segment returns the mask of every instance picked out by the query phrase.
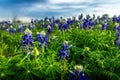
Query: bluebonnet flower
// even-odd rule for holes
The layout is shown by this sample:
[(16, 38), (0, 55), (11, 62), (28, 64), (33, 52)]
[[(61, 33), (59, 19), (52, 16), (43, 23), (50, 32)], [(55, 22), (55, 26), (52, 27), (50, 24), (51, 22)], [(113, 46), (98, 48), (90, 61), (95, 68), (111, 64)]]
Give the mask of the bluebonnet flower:
[(48, 19), (48, 17), (46, 17), (45, 16), (44, 21), (47, 21)]
[(6, 31), (6, 26), (4, 24), (2, 27), (2, 30)]
[(57, 19), (53, 21), (58, 24), (61, 22), (59, 21), (61, 20)]
[(81, 25), (81, 28), (86, 29), (92, 29), (92, 28), (95, 24), (92, 19), (93, 18), (87, 18), (89, 19), (84, 19)]
[(83, 66), (81, 65), (78, 65), (74, 66), (74, 73), (73, 71), (69, 71), (70, 76), (70, 80), (87, 80), (88, 78), (83, 72)]
[(120, 37), (120, 31), (118, 32), (117, 33), (117, 37)]
[(69, 24), (65, 22), (62, 26), (62, 30), (65, 30), (69, 29)]
[(9, 32), (9, 33), (13, 33), (12, 34), (16, 32), (16, 30), (11, 26), (10, 25)]
[(104, 30), (106, 30), (108, 27), (108, 21), (105, 21), (102, 25), (101, 29)]
[(19, 25), (17, 31), (18, 32), (23, 32), (24, 30), (23, 26), (21, 25)]
[(76, 80), (76, 76), (74, 72), (69, 70), (70, 78), (70, 80)]
[(64, 43), (62, 45), (62, 49), (59, 51), (60, 55), (60, 60), (68, 57), (69, 55), (68, 49), (72, 47), (73, 46), (68, 44), (70, 43), (68, 41), (64, 41)]
[(120, 50), (120, 30), (118, 33), (117, 31), (117, 36), (115, 40), (114, 39), (114, 44), (119, 47)]
[(52, 29), (54, 27), (54, 23), (52, 22), (51, 21), (49, 25), (51, 26)]
[(120, 50), (120, 37), (117, 37), (114, 42), (115, 45), (119, 47)]
[[(25, 50), (27, 48), (28, 50), (31, 50), (32, 48), (30, 48), (34, 46), (33, 43), (34, 41), (32, 37), (32, 32), (28, 28), (25, 31), (24, 35), (22, 36), (22, 45)], [(29, 49), (28, 48), (29, 48)]]
[(115, 23), (115, 26), (113, 30), (117, 32), (119, 32), (120, 31), (120, 27), (118, 23)]
[(120, 20), (120, 16), (117, 17), (117, 21), (119, 24)]
[(115, 14), (112, 19), (114, 21), (112, 22), (117, 22), (117, 16)]
[(78, 15), (78, 19), (81, 20), (83, 18), (83, 14), (82, 13), (79, 17)]
[(72, 25), (71, 20), (69, 17), (66, 22), (68, 22), (66, 23), (70, 25), (71, 23)]
[(47, 47), (49, 43), (48, 40), (49, 38), (43, 30), (41, 33), (37, 32), (37, 38), (40, 43), (40, 47), (41, 46)]
[(47, 34), (51, 34), (52, 30), (52, 29), (51, 25), (48, 25), (47, 28)]

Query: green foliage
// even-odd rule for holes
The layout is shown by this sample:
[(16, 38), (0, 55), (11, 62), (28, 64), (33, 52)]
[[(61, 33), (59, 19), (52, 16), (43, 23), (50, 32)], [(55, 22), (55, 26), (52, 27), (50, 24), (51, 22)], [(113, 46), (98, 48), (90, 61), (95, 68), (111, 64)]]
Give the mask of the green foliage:
[[(40, 29), (40, 24), (38, 23), (37, 22), (36, 27), (32, 32), (33, 32), (33, 37), (35, 41), (34, 44), (38, 49), (40, 53), (40, 55), (39, 56), (35, 58), (31, 58), (31, 56), (22, 52), (22, 44), (21, 42), (23, 33), (10, 34), (4, 31), (0, 31), (1, 32), (0, 39), (0, 80), (11, 80), (9, 79), (16, 80), (38, 80), (36, 79), (43, 80), (69, 80), (69, 77), (68, 70), (72, 70), (74, 65), (77, 64), (82, 64), (84, 67), (84, 71), (87, 76), (88, 74), (89, 80), (119, 80), (120, 78), (120, 52), (118, 48), (114, 45), (115, 33), (112, 29), (113, 29), (113, 23), (109, 24), (109, 26), (110, 26), (108, 30), (99, 30), (95, 29), (91, 30), (85, 30), (76, 28), (77, 24), (72, 25), (70, 29), (66, 31), (62, 31), (62, 32), (57, 29), (53, 29), (53, 31), (51, 35), (49, 40), (50, 44), (48, 46), (45, 50), (44, 55), (41, 50), (42, 48), (39, 47), (39, 43), (36, 38), (36, 32), (41, 31), (47, 29)], [(69, 51), (69, 60), (64, 60), (60, 61), (58, 55), (59, 55), (58, 51), (62, 48), (61, 47), (62, 44), (65, 40), (70, 42), (73, 46)], [(57, 36), (56, 39), (53, 39), (53, 36)]]

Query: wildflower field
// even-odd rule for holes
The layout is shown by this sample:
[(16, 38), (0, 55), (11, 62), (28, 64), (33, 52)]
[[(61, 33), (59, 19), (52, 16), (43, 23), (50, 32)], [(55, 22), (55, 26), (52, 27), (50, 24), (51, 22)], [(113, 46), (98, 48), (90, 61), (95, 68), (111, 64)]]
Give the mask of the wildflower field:
[(0, 80), (120, 80), (120, 28), (119, 23), (120, 25), (120, 16), (116, 16), (110, 17), (108, 15), (98, 16), (93, 15), (93, 16), (86, 15), (85, 18), (82, 14), (79, 16), (65, 19), (64, 17), (56, 18), (52, 17), (52, 18), (45, 17), (44, 19), (37, 19), (33, 20), (33, 18), (30, 23), (16, 22), (12, 23), (6, 22), (0, 22)]

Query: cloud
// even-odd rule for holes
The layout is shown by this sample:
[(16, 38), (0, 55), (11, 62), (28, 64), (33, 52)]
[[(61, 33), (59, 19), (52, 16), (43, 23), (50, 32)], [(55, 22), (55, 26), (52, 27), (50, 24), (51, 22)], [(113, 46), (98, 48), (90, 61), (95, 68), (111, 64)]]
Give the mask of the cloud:
[(96, 0), (49, 0), (49, 3), (54, 4), (59, 4), (70, 3), (75, 4), (82, 3), (86, 2), (84, 3), (91, 3)]
[(42, 18), (46, 16), (50, 17), (53, 16), (59, 17), (62, 16), (66, 17), (67, 16), (72, 16), (82, 14), (80, 13), (87, 14), (92, 14), (101, 15), (105, 13), (107, 13), (112, 16), (112, 15), (116, 14), (117, 16), (120, 12), (119, 8), (120, 6), (120, 1), (118, 0), (108, 0), (110, 1), (106, 0), (0, 0), (0, 18), (11, 17), (15, 15), (16, 15), (21, 18), (23, 18), (27, 20), (29, 19), (27, 18)]

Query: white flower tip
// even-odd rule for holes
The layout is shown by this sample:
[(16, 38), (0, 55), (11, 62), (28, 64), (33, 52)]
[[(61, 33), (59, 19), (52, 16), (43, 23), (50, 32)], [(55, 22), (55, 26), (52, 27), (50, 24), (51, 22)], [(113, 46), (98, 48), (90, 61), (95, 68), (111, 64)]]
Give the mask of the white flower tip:
[(119, 26), (119, 24), (117, 23), (114, 24), (117, 26)]
[(72, 48), (73, 46), (74, 45), (70, 45), (69, 48)]
[(52, 27), (50, 26), (49, 24), (47, 27), (48, 29)]
[(41, 31), (40, 34), (44, 36), (46, 35), (45, 31)]
[(13, 28), (12, 24), (10, 27), (11, 28)]
[(68, 41), (64, 41), (64, 44), (68, 45), (70, 43)]
[(32, 34), (32, 33), (28, 28), (25, 30), (25, 34)]
[(40, 34), (40, 32), (37, 32), (37, 34)]
[(81, 72), (83, 71), (83, 66), (81, 65), (75, 65), (74, 68), (74, 70)]

